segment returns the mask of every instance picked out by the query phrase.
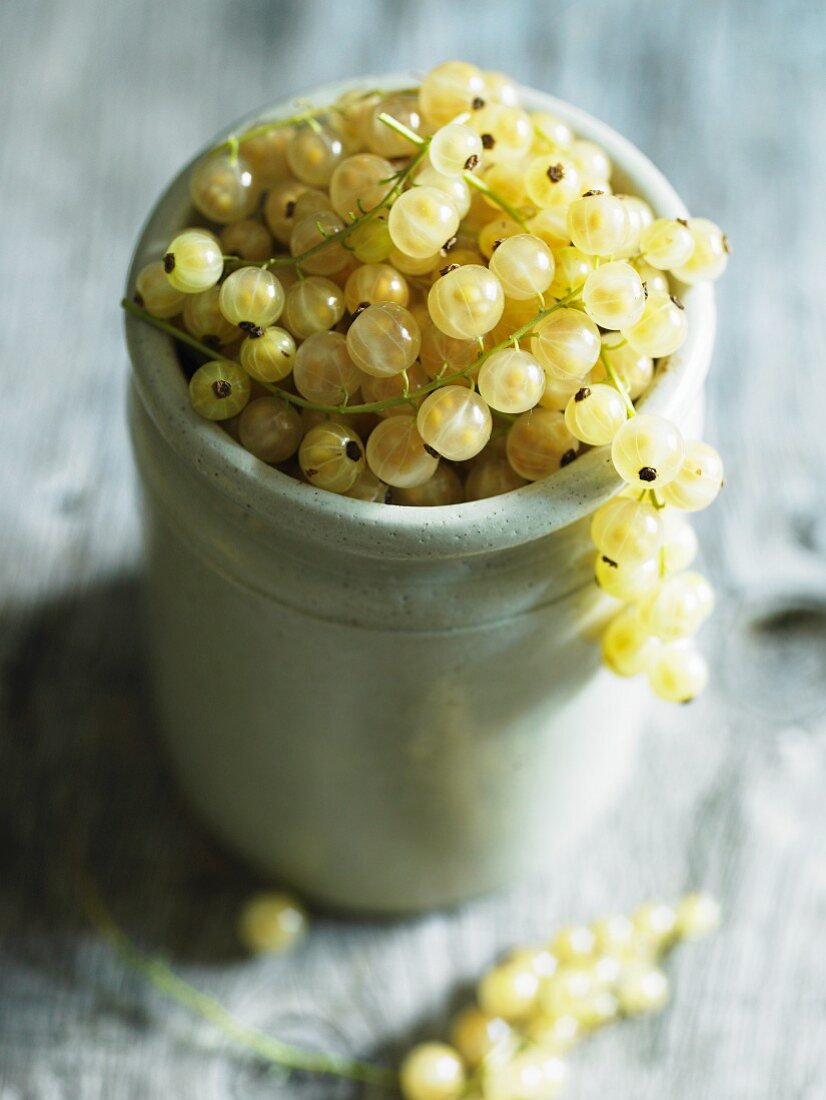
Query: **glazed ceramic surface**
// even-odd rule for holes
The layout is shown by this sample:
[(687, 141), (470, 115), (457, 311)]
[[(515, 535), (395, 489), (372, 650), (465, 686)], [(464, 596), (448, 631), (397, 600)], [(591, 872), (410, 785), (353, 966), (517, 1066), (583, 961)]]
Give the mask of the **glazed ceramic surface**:
[[(398, 913), (457, 901), (551, 867), (559, 849), (593, 825), (620, 789), (632, 761), (646, 692), (601, 670), (596, 639), (611, 605), (593, 584), (589, 521), (596, 507), (620, 489), (606, 447), (592, 450), (548, 480), (490, 500), (426, 509), (386, 506), (342, 498), (299, 482), (257, 461), (220, 428), (194, 414), (172, 341), (131, 317), (125, 325), (135, 375), (129, 417), (145, 503), (147, 546), (147, 649), (162, 728), (174, 766), (193, 806), (229, 848), (270, 877), (335, 908)], [(710, 287), (685, 288), (690, 335), (638, 406), (670, 415), (691, 436), (700, 430), (703, 386), (714, 338), (714, 303)], [(553, 111), (611, 155), (617, 188), (641, 195), (660, 216), (681, 216), (686, 208), (666, 180), (636, 148), (600, 122), (565, 103), (525, 88), (526, 105)], [(154, 208), (136, 250), (129, 286), (142, 265), (160, 255), (176, 229), (191, 220), (186, 168)], [(363, 87), (408, 86), (410, 77), (364, 77)], [(350, 83), (313, 90), (312, 102), (333, 101)], [(289, 102), (240, 122), (290, 114)]]

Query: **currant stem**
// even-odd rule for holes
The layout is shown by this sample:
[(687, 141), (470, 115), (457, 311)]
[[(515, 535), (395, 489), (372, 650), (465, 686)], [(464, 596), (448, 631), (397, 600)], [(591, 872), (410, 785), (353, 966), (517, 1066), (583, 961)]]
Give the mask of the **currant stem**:
[(184, 981), (162, 960), (144, 953), (135, 945), (118, 925), (100, 898), (96, 888), (87, 878), (82, 884), (82, 901), (90, 922), (129, 968), (140, 974), (155, 988), (213, 1025), (229, 1038), (251, 1051), (264, 1061), (284, 1068), (344, 1078), (359, 1082), (397, 1088), (397, 1076), (393, 1071), (381, 1066), (352, 1059), (310, 1051), (283, 1042), (239, 1021), (216, 999)]
[(464, 181), (485, 195), (511, 217), (525, 232), (529, 232), (529, 226), (524, 216), (493, 189), (483, 180), (470, 171), (466, 171), (462, 173)]
[(627, 413), (629, 418), (636, 415), (636, 410), (625, 385), (611, 364), (603, 349), (600, 354), (600, 358), (612, 383), (621, 395), (626, 406)]
[(378, 120), (419, 148), (423, 148), (429, 145), (429, 139), (422, 137), (390, 115), (382, 111), (378, 116)]
[(417, 151), (408, 163), (397, 173), (396, 181), (383, 198), (374, 206), (342, 228), (325, 236), (315, 245), (295, 256), (272, 257), (258, 265), (233, 257), (246, 266), (259, 266), (265, 270), (272, 268), (289, 267), (293, 266), (297, 268), (313, 256), (334, 244), (343, 244), (354, 231), (370, 221), (383, 210), (391, 205), (403, 187), (406, 180), (426, 155), (426, 145)]
[[(508, 347), (514, 339), (518, 340), (529, 333), (538, 323), (557, 310), (566, 306), (581, 293), (581, 286), (541, 311), (498, 344), (480, 353), (473, 362), (463, 369), (450, 373), (444, 373), (424, 386), (407, 394), (389, 398), (380, 401), (342, 407), (315, 403), (270, 383), (261, 383), (269, 392), (299, 407), (333, 415), (380, 412), (418, 399), (444, 386), (465, 378), (474, 371), (488, 358), (496, 352)], [(238, 365), (236, 361), (207, 346), (170, 323), (151, 316), (147, 311), (128, 299), (123, 299), (121, 305), (124, 310), (199, 352), (209, 360), (228, 361)]]
[[(233, 143), (241, 144), (246, 141), (273, 131), (303, 124), (330, 114), (343, 114), (346, 109), (338, 104), (329, 104), (317, 107), (309, 106), (299, 113), (283, 118), (270, 120), (260, 123), (237, 135), (233, 134), (224, 142), (214, 147), (210, 152), (232, 151)], [(379, 89), (369, 89), (361, 94), (360, 99), (367, 99), (375, 95), (390, 94)], [(401, 95), (418, 93), (418, 87), (393, 90), (393, 94)]]

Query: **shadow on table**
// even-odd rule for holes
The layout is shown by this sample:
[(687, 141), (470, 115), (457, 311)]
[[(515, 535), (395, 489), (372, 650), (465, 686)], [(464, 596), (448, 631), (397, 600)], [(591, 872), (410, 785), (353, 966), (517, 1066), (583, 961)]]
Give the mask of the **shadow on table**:
[(119, 923), (144, 944), (192, 961), (217, 962), (238, 954), (233, 932), (239, 904), (256, 885), (251, 876), (221, 852), (187, 811), (166, 768), (146, 690), (137, 624), (139, 596), (138, 577), (127, 576), (68, 600), (50, 603), (0, 621), (2, 664), (2, 735), (0, 739), (0, 895), (6, 920), (29, 931), (70, 932), (87, 922), (79, 890), (86, 873)]
[[(60, 599), (0, 619), (0, 938), (14, 945), (15, 960), (48, 973), (55, 989), (74, 981), (66, 967), (83, 935), (98, 938), (83, 901), (86, 878), (124, 931), (142, 948), (180, 963), (219, 964), (237, 960), (241, 953), (234, 934), (239, 905), (260, 884), (209, 837), (181, 800), (157, 735), (145, 679), (138, 625), (140, 594), (138, 577), (126, 575), (71, 599)], [(345, 1021), (340, 1019), (341, 1032), (312, 1012), (284, 1013), (277, 1005), (274, 1020), (259, 1023), (281, 1037), (312, 1049), (351, 1050)], [(270, 1069), (238, 1048), (236, 1095), (271, 1095), (277, 1080)], [(342, 1081), (296, 1076), (288, 1081), (289, 1095), (385, 1097), (386, 1090), (361, 1089)], [(149, 1018), (141, 1001), (131, 1001), (105, 983), (97, 990), (107, 1010), (144, 1027)], [(393, 1065), (408, 1044), (400, 1037), (371, 1050), (370, 1057)], [(98, 985), (93, 972), (82, 968), (84, 984)]]

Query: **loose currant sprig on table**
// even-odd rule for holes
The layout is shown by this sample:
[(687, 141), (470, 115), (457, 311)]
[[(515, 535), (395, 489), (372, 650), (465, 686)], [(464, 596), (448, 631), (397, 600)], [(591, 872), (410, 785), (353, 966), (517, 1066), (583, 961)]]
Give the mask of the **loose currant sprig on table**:
[(448, 1042), (418, 1043), (404, 1056), (398, 1071), (368, 1062), (304, 1049), (283, 1042), (239, 1021), (215, 998), (184, 981), (164, 960), (141, 951), (118, 925), (89, 880), (84, 881), (82, 899), (89, 920), (127, 968), (144, 977), (152, 987), (216, 1028), (229, 1040), (267, 1064), (283, 1069), (332, 1076), (401, 1092), (405, 1100), (512, 1100), (530, 1095), (550, 1100), (562, 1090), (567, 1078), (566, 1056), (573, 1047), (618, 1019), (649, 1015), (663, 1009), (669, 998), (669, 981), (661, 961), (680, 941), (701, 938), (717, 929), (720, 918), (719, 906), (709, 894), (686, 894), (675, 906), (651, 901), (630, 915), (610, 914), (589, 924), (563, 926), (545, 943), (515, 947), (483, 975), (477, 986), (475, 1000), (453, 1018)]
[(458, 1100), (462, 1097), (508, 1100), (530, 1096), (550, 1100), (561, 1092), (568, 1078), (565, 1057), (570, 1049), (603, 1027), (619, 1019), (656, 1013), (668, 1003), (669, 981), (660, 961), (682, 939), (694, 939), (712, 932), (719, 924), (719, 906), (708, 894), (688, 894), (674, 906), (648, 902), (630, 916), (611, 914), (590, 924), (562, 927), (547, 943), (515, 948), (484, 975), (477, 986), (475, 1003), (463, 1009), (453, 1020), (449, 1043), (426, 1042), (410, 1050), (400, 1069), (401, 1087), (405, 1100)]
[(82, 884), (82, 900), (88, 919), (102, 937), (112, 948), (127, 968), (141, 975), (156, 989), (213, 1026), (227, 1038), (265, 1063), (289, 1071), (298, 1071), (346, 1079), (395, 1091), (398, 1087), (398, 1075), (392, 1070), (383, 1066), (338, 1055), (312, 1051), (286, 1043), (238, 1020), (217, 999), (185, 981), (162, 958), (142, 952), (117, 923), (101, 898), (93, 883), (86, 878)]

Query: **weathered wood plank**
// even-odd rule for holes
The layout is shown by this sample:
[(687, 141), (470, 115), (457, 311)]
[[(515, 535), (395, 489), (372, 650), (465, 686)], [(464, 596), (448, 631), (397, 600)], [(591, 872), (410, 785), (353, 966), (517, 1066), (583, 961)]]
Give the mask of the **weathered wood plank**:
[[(77, 862), (91, 865), (119, 916), (142, 942), (167, 950), (191, 980), (211, 988), (244, 1019), (309, 1044), (394, 1057), (415, 1035), (439, 1033), (461, 990), (506, 945), (546, 934), (556, 923), (703, 883), (722, 896), (727, 926), (712, 943), (686, 948), (672, 961), (676, 1003), (660, 1019), (613, 1029), (575, 1055), (569, 1095), (704, 1100), (811, 1100), (826, 1094), (824, 1011), (826, 954), (817, 947), (826, 911), (826, 667), (826, 447), (822, 426), (826, 386), (821, 267), (826, 241), (826, 208), (818, 196), (826, 165), (826, 17), (821, 6), (796, 0), (530, 4), (285, 3), (183, 0), (132, 5), (41, 0), (0, 6), (0, 63), (4, 92), (0, 154), (0, 247), (6, 398), (0, 406), (0, 445), (6, 473), (0, 506), (0, 1098), (11, 1100), (352, 1096), (343, 1084), (284, 1085), (216, 1045), (209, 1029), (171, 1007), (121, 970), (86, 927), (75, 901)], [(127, 370), (116, 304), (132, 240), (155, 193), (204, 136), (255, 105), (342, 75), (428, 65), (449, 55), (470, 56), (579, 103), (627, 133), (662, 166), (694, 208), (727, 225), (737, 250), (720, 291), (720, 339), (710, 393), (710, 433), (726, 455), (730, 482), (721, 504), (700, 522), (709, 567), (725, 599), (708, 639), (718, 671), (710, 696), (685, 710), (655, 709), (633, 785), (605, 827), (563, 858), (553, 878), (449, 912), (389, 925), (318, 920), (307, 946), (283, 961), (244, 961), (232, 942), (232, 920), (252, 881), (211, 845), (181, 807), (154, 740), (135, 636), (138, 528), (122, 411)]]

